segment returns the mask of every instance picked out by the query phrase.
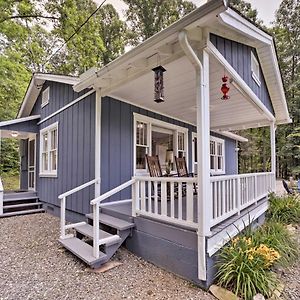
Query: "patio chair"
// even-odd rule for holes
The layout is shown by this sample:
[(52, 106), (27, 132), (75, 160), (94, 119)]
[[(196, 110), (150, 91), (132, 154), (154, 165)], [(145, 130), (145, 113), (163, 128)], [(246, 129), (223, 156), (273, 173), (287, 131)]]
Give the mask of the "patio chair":
[(154, 156), (150, 156), (146, 154), (147, 155), (145, 155), (149, 171), (151, 177), (163, 177), (161, 166), (160, 164), (158, 155)]
[(294, 194), (296, 191), (290, 188), (289, 187), (286, 181), (284, 180), (282, 180), (282, 183), (284, 188), (288, 194)]
[[(177, 171), (178, 177), (194, 177), (194, 173), (189, 173), (188, 171), (185, 157), (180, 158), (175, 156), (175, 163)], [(194, 194), (197, 194), (197, 187), (196, 183), (193, 184), (194, 188)]]

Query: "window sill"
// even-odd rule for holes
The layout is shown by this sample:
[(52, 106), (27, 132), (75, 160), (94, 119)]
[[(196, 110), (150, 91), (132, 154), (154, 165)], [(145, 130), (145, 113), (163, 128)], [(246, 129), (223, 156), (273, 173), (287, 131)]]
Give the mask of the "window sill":
[(225, 171), (215, 171), (211, 170), (210, 172), (211, 176), (224, 175), (226, 174)]
[(57, 178), (57, 176), (58, 178), (57, 173), (41, 173), (40, 172), (39, 177), (46, 178), (48, 177), (53, 178)]

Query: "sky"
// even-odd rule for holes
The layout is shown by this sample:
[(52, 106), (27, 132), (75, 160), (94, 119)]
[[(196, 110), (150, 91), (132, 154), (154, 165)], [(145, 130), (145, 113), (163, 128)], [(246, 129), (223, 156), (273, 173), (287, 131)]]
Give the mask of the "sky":
[[(253, 7), (257, 9), (258, 13), (258, 17), (264, 21), (265, 25), (270, 25), (271, 22), (274, 21), (275, 16), (275, 12), (279, 7), (279, 6), (282, 1), (283, 0), (246, 0), (251, 3)], [(126, 5), (120, 0), (107, 0), (106, 3), (110, 3), (114, 5), (118, 12), (121, 14), (122, 12), (126, 7)], [(199, 6), (205, 2), (207, 1), (205, 0), (190, 0), (193, 2), (198, 6)], [(100, 3), (103, 1), (101, 0), (94, 0), (98, 3)]]

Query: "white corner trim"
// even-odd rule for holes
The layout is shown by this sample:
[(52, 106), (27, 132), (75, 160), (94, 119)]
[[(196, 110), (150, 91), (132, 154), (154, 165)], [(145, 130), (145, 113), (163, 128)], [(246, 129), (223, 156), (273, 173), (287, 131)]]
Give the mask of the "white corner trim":
[(39, 125), (43, 123), (51, 118), (65, 110), (71, 106), (75, 104), (83, 99), (87, 97), (91, 94), (95, 92), (95, 90), (92, 90), (79, 97), (74, 100), (61, 108), (48, 116), (43, 119), (37, 123)]
[(0, 127), (4, 126), (11, 125), (24, 122), (38, 119), (40, 118), (40, 115), (34, 115), (32, 116), (26, 117), (14, 119), (12, 120), (4, 121), (0, 122)]
[(95, 197), (99, 197), (101, 194), (101, 117), (102, 103), (101, 90), (97, 90), (96, 92), (95, 99), (95, 178), (99, 178), (100, 180), (99, 181), (95, 183)]

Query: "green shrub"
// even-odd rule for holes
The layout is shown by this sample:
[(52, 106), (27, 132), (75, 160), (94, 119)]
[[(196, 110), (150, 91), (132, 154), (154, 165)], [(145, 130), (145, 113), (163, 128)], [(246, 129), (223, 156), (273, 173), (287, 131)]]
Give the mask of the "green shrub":
[(279, 252), (281, 256), (277, 262), (280, 265), (285, 267), (290, 265), (295, 262), (299, 255), (299, 248), (298, 244), (296, 240), (283, 224), (269, 221), (252, 233), (251, 236), (253, 244), (257, 246), (261, 244), (264, 244), (274, 249)]
[(271, 194), (269, 198), (270, 198), (270, 207), (267, 213), (267, 218), (272, 221), (277, 222), (283, 223), (284, 224), (299, 223), (300, 221), (300, 198), (299, 196), (291, 195), (281, 196), (281, 197), (274, 195), (276, 194)]
[(218, 267), (219, 269), (217, 275), (218, 284), (232, 291), (237, 295), (246, 300), (251, 299), (258, 293), (260, 293), (266, 297), (270, 297), (278, 282), (276, 276), (270, 269), (275, 262), (280, 258), (280, 254), (275, 250), (263, 244), (258, 246), (254, 245), (252, 239), (244, 236), (240, 238), (238, 237), (230, 241), (228, 246), (224, 247), (221, 251), (219, 258)]

